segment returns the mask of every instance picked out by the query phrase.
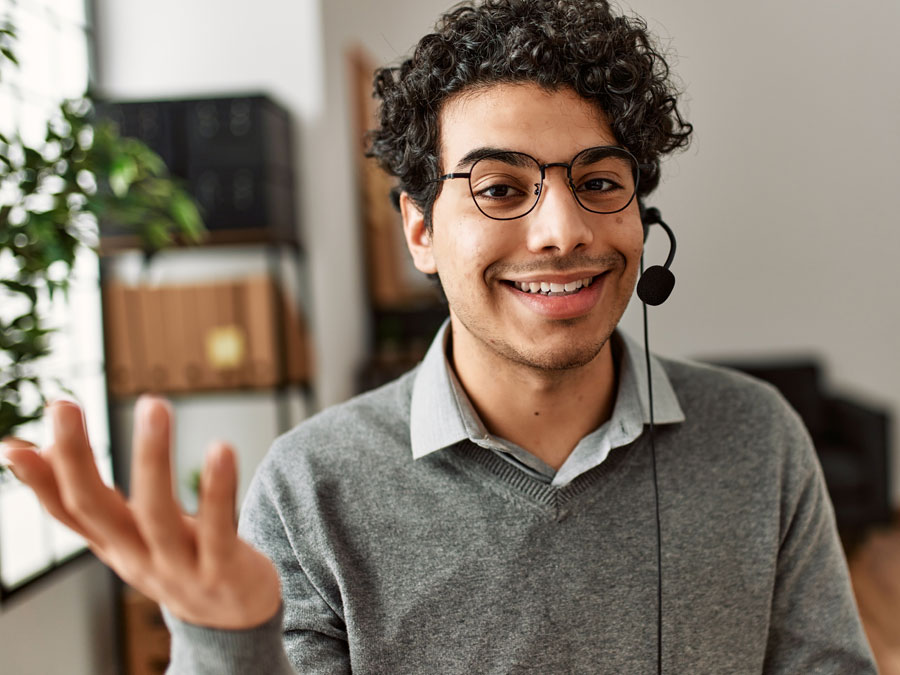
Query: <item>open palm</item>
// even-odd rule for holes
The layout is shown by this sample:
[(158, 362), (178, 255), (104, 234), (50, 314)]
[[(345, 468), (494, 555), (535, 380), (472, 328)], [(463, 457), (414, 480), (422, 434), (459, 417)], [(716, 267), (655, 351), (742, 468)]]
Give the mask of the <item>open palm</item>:
[(136, 405), (130, 500), (103, 483), (95, 465), (80, 407), (66, 400), (52, 404), (47, 411), (52, 425), (53, 443), (42, 451), (20, 439), (4, 439), (3, 450), (15, 475), (32, 489), (50, 514), (85, 538), (94, 553), (131, 585), (168, 608), (178, 618), (198, 625), (229, 629), (249, 628), (264, 622), (276, 614), (281, 602), (278, 575), (271, 561), (237, 536), (234, 514), (237, 478), (234, 454), (228, 444), (216, 443), (207, 455), (203, 471), (197, 516), (184, 515), (172, 491), (170, 439), (173, 419), (170, 407), (161, 399), (143, 396)]

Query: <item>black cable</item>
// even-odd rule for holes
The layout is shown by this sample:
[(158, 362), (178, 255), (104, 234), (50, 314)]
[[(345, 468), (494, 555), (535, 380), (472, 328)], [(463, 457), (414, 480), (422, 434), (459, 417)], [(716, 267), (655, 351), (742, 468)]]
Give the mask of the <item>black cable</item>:
[[(654, 436), (654, 411), (648, 329), (647, 304), (642, 302), (645, 355), (647, 375), (650, 421), (650, 439), (654, 493), (656, 522), (657, 564), (657, 612), (658, 616), (657, 637), (657, 673), (661, 675), (662, 671), (662, 586), (661, 563), (661, 530), (659, 504), (659, 494), (657, 474), (657, 467)], [(643, 255), (640, 264), (642, 275), (644, 270)]]

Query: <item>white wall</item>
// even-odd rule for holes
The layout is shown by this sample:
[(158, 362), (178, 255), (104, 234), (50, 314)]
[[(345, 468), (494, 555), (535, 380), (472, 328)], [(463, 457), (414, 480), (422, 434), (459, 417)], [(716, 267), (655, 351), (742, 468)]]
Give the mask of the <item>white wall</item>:
[[(676, 68), (686, 87), (689, 118), (697, 127), (692, 148), (669, 163), (654, 203), (677, 233), (676, 290), (666, 305), (651, 311), (653, 347), (660, 352), (686, 356), (726, 356), (771, 353), (816, 353), (824, 359), (830, 384), (885, 404), (900, 422), (900, 360), (895, 356), (900, 328), (900, 294), (893, 270), (900, 247), (900, 231), (894, 209), (900, 147), (900, 43), (894, 38), (900, 25), (900, 3), (868, 0), (851, 5), (813, 0), (710, 3), (702, 0), (632, 0), (631, 4), (679, 54)], [(632, 308), (625, 322), (633, 334), (640, 335), (639, 313)], [(894, 503), (900, 503), (900, 460), (894, 460)], [(900, 424), (895, 424), (894, 455), (900, 458)], [(660, 245), (651, 263), (665, 259), (664, 246)], [(656, 244), (666, 240), (658, 231)]]
[(116, 646), (113, 640), (115, 628), (115, 609), (113, 599), (113, 578), (109, 570), (91, 555), (67, 566), (49, 578), (23, 590), (0, 608), (0, 671), (6, 675), (47, 675), (59, 673), (70, 675), (116, 675)]

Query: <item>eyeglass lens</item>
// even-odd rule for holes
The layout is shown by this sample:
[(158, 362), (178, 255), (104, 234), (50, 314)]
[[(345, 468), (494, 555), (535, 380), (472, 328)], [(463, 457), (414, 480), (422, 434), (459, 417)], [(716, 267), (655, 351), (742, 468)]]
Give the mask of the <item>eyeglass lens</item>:
[[(471, 167), (469, 181), (472, 195), (479, 210), (489, 217), (497, 219), (511, 219), (523, 216), (533, 208), (539, 199), (542, 185), (541, 167), (532, 157), (521, 153), (505, 152), (480, 159)], [(612, 213), (623, 209), (629, 204), (635, 193), (637, 169), (636, 161), (631, 155), (612, 148), (590, 148), (580, 153), (572, 161), (570, 186), (575, 197), (584, 209), (598, 213)], [(562, 166), (558, 171), (566, 170)]]

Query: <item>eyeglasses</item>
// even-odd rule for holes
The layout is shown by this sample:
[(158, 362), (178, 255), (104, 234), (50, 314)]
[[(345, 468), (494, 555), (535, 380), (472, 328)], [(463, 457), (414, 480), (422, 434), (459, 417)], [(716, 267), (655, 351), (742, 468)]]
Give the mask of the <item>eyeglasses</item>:
[(632, 154), (623, 148), (615, 146), (600, 146), (582, 150), (568, 163), (554, 163), (540, 164), (536, 159), (525, 153), (508, 151), (492, 151), (478, 158), (467, 172), (446, 174), (431, 182), (464, 178), (468, 179), (471, 195), (479, 211), (488, 217), (497, 220), (509, 220), (523, 217), (534, 209), (541, 195), (546, 169), (550, 167), (566, 167), (568, 185), (578, 204), (587, 211), (603, 214), (616, 213), (626, 208), (634, 200), (642, 166)]

